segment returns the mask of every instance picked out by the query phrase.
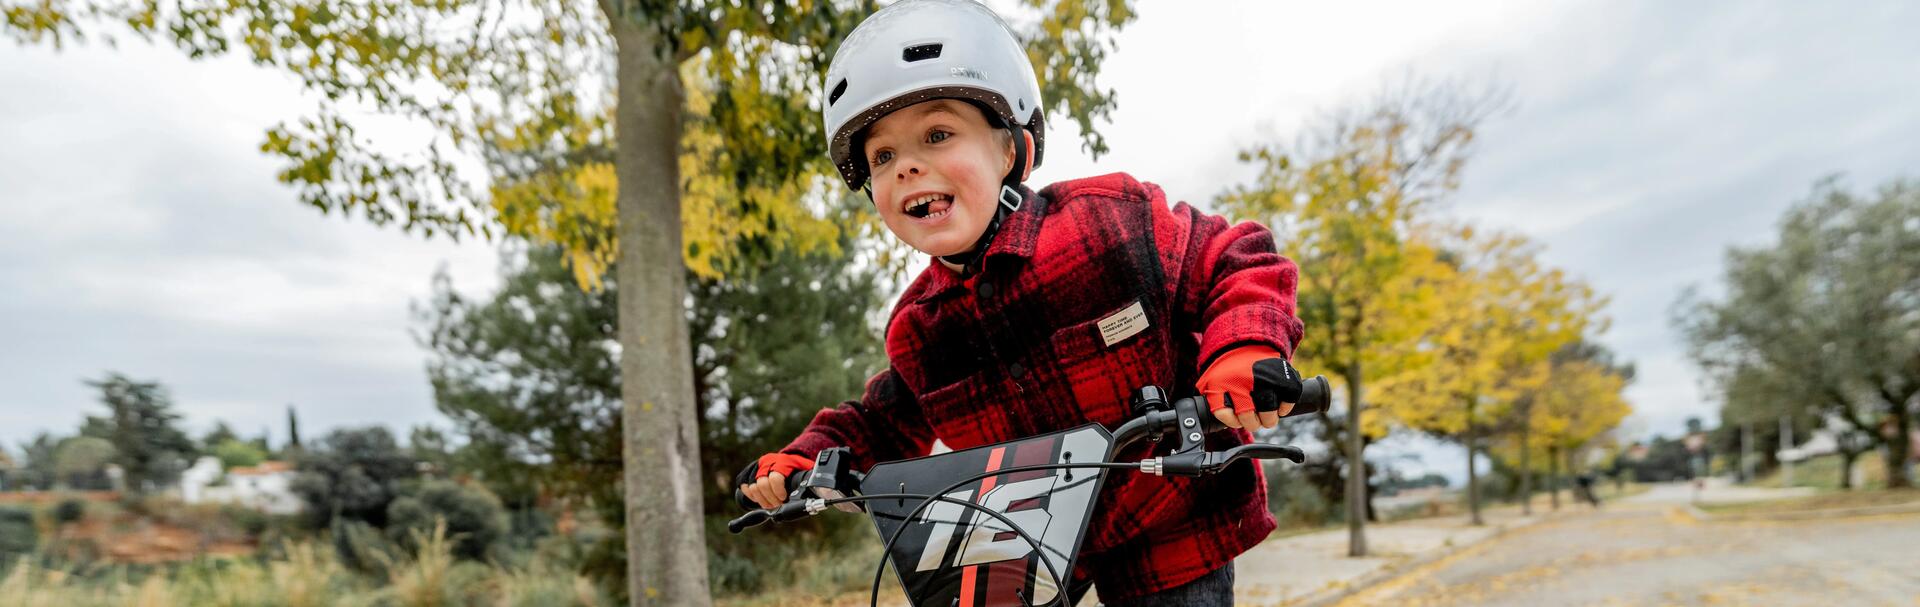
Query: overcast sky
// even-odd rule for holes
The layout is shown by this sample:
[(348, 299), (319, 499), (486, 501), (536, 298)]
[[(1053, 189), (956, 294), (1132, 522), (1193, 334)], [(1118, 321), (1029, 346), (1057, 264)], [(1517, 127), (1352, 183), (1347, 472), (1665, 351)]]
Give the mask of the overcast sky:
[[(1176, 198), (1203, 204), (1253, 171), (1233, 157), (1246, 145), (1287, 140), (1314, 113), (1361, 99), (1401, 74), (1493, 80), (1513, 90), (1515, 108), (1489, 122), (1449, 213), (1544, 242), (1546, 257), (1611, 296), (1612, 329), (1601, 340), (1637, 364), (1640, 374), (1628, 393), (1643, 431), (1673, 433), (1688, 415), (1713, 416), (1666, 316), (1681, 287), (1714, 281), (1726, 246), (1765, 242), (1777, 216), (1823, 174), (1841, 173), (1862, 189), (1898, 175), (1920, 176), (1920, 5), (1898, 2), (1802, 3), (1431, 3), (1174, 2), (1143, 0), (1100, 77), (1119, 94), (1113, 123), (1103, 126), (1114, 152), (1094, 163), (1079, 152), (1072, 127), (1057, 130), (1037, 183), (1120, 170), (1161, 184)], [(276, 164), (256, 151), (264, 130), (311, 107), (294, 80), (232, 59), (191, 63), (174, 50), (133, 43), (119, 48), (0, 47), (0, 444), (11, 450), (37, 430), (69, 431), (98, 404), (84, 382), (110, 370), (166, 383), (196, 434), (221, 418), (248, 435), (270, 427), (276, 442), (284, 438), (284, 407), (296, 404), (309, 435), (340, 425), (382, 423), (399, 429), (436, 420), (407, 306), (427, 295), (430, 275), (444, 264), (462, 289), (475, 293), (495, 286), (496, 254), (488, 243), (433, 241), (302, 207), (274, 178)]]

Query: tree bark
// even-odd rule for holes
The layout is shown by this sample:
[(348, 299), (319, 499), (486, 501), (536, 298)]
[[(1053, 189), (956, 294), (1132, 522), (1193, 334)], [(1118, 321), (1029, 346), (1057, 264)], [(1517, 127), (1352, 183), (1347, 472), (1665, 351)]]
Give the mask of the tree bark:
[(1469, 429), (1467, 439), (1468, 484), (1467, 491), (1471, 515), (1470, 523), (1475, 526), (1483, 526), (1484, 522), (1481, 511), (1477, 472), (1475, 466), (1477, 443), (1477, 438), (1473, 430)]
[(1851, 473), (1857, 457), (1863, 452), (1841, 449), (1840, 453), (1842, 457), (1842, 464), (1840, 468), (1840, 489), (1845, 490), (1850, 490), (1854, 488)]
[(1908, 488), (1914, 486), (1907, 474), (1907, 463), (1911, 455), (1910, 451), (1911, 443), (1910, 432), (1912, 425), (1911, 418), (1906, 405), (1907, 398), (1890, 398), (1891, 409), (1890, 413), (1894, 436), (1886, 440), (1885, 460), (1888, 488)]
[(1551, 498), (1551, 509), (1556, 512), (1560, 507), (1560, 497), (1558, 491), (1560, 486), (1559, 465), (1559, 449), (1555, 447), (1549, 447), (1549, 473), (1547, 481), (1549, 491)]
[(617, 269), (624, 433), (624, 478), (629, 599), (633, 606), (710, 605), (699, 476), (699, 445), (685, 302), (678, 161), (683, 93), (669, 44), (653, 26), (608, 11), (617, 48), (616, 169), (618, 179), (619, 259)]
[(1365, 519), (1367, 515), (1366, 468), (1363, 453), (1361, 414), (1363, 407), (1361, 379), (1362, 375), (1359, 361), (1355, 360), (1346, 377), (1349, 410), (1347, 443), (1348, 471), (1346, 498), (1349, 533), (1349, 557), (1364, 557), (1368, 554), (1364, 530)]
[(1530, 467), (1530, 407), (1528, 407), (1524, 416), (1521, 421), (1521, 426), (1519, 446), (1519, 462), (1521, 497), (1523, 515), (1532, 516), (1531, 497), (1533, 491), (1532, 482), (1533, 477)]

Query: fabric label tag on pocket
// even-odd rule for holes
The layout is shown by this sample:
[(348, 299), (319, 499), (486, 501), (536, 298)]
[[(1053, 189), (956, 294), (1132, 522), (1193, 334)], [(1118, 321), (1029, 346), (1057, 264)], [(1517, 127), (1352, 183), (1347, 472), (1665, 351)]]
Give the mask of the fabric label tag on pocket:
[(1109, 348), (1144, 330), (1150, 326), (1142, 302), (1136, 301), (1123, 309), (1099, 320), (1097, 324), (1105, 346)]

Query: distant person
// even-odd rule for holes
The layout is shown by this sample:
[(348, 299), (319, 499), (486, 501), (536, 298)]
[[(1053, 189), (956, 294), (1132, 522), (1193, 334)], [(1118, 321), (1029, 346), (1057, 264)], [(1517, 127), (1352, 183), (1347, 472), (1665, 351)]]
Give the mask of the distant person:
[(1589, 472), (1580, 473), (1576, 478), (1577, 492), (1578, 498), (1589, 503), (1596, 509), (1600, 507), (1601, 502), (1595, 491), (1595, 487), (1597, 479), (1593, 473)]

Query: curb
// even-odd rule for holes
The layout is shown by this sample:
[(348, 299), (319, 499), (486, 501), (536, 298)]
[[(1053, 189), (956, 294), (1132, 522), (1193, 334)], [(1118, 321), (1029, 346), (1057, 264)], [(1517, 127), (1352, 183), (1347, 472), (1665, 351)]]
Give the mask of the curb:
[(1875, 506), (1766, 513), (1734, 514), (1712, 514), (1691, 504), (1686, 505), (1688, 514), (1699, 521), (1708, 522), (1783, 521), (1834, 519), (1881, 515), (1920, 513), (1920, 502), (1915, 503)]
[(1524, 523), (1516, 524), (1511, 523), (1496, 525), (1490, 533), (1476, 541), (1443, 547), (1398, 563), (1387, 564), (1372, 572), (1362, 575), (1341, 587), (1324, 589), (1307, 595), (1296, 601), (1281, 603), (1287, 607), (1329, 607), (1351, 596), (1416, 571), (1423, 567), (1499, 538), (1515, 530), (1527, 528), (1548, 520), (1557, 518), (1561, 515), (1543, 513)]

